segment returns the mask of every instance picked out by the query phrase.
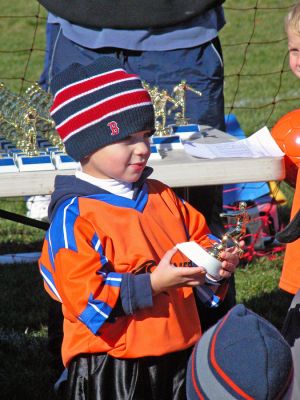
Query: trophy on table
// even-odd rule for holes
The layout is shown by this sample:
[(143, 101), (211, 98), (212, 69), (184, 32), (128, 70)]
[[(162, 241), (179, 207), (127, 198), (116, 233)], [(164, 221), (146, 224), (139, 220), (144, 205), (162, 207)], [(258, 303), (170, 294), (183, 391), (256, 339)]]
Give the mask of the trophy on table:
[(171, 97), (165, 89), (161, 90), (156, 86), (152, 87), (147, 83), (143, 81), (143, 86), (148, 92), (151, 98), (154, 110), (155, 122), (155, 131), (151, 139), (152, 142), (150, 159), (161, 158), (161, 156), (158, 150), (168, 150), (182, 147), (179, 136), (174, 135), (166, 125), (167, 113), (167, 106), (169, 102), (174, 104), (175, 100)]
[(26, 90), (24, 97), (30, 106), (34, 107), (37, 111), (36, 124), (37, 132), (41, 135), (41, 139), (45, 139), (49, 141), (51, 145), (57, 147), (60, 151), (64, 151), (64, 145), (55, 128), (55, 124), (50, 114), (50, 108), (52, 104), (53, 98), (51, 94), (42, 89), (38, 83), (35, 83)]
[(166, 89), (159, 90), (157, 86), (151, 88), (149, 84), (143, 81), (144, 88), (148, 91), (152, 101), (154, 110), (155, 118), (155, 136), (165, 136), (169, 135), (169, 131), (166, 126), (167, 112), (167, 105), (169, 101), (175, 104), (175, 100), (169, 95)]
[(190, 123), (186, 115), (186, 92), (190, 91), (199, 96), (202, 96), (202, 93), (194, 88), (187, 84), (186, 80), (182, 80), (181, 82), (174, 87), (171, 96), (175, 101), (172, 107), (168, 111), (168, 115), (171, 115), (173, 111), (180, 110), (175, 113), (174, 120), (176, 124), (169, 125), (174, 134), (180, 134), (182, 138), (189, 138), (193, 135), (199, 136), (200, 132), (200, 126), (195, 123)]
[(243, 250), (240, 246), (240, 241), (246, 233), (246, 228), (250, 218), (247, 210), (247, 206), (246, 202), (239, 202), (238, 210), (220, 214), (223, 218), (225, 216), (236, 220), (235, 225), (230, 226), (223, 236), (221, 240), (213, 242), (210, 248), (203, 248), (195, 242), (185, 242), (177, 244), (176, 247), (184, 254), (195, 264), (205, 268), (208, 278), (213, 281), (217, 282), (222, 278), (219, 274), (221, 267), (222, 260), (221, 257), (221, 253), (228, 247), (235, 247), (240, 258), (243, 256)]
[[(9, 140), (20, 149), (29, 156), (34, 156), (38, 155), (38, 149), (36, 141), (36, 119), (37, 113), (35, 109), (29, 106), (23, 98), (9, 91), (2, 82), (0, 85), (0, 101), (2, 133), (5, 135), (6, 140), (9, 135)], [(9, 129), (4, 129), (5, 127)]]
[[(0, 83), (0, 120), (1, 136), (0, 141), (1, 155), (0, 172), (9, 172), (14, 170), (9, 168), (16, 168), (21, 171), (49, 170), (60, 169), (72, 169), (77, 167), (77, 163), (64, 152), (64, 147), (63, 143), (55, 129), (55, 125), (49, 111), (52, 103), (52, 95), (46, 92), (37, 84), (35, 84), (28, 88), (24, 96), (14, 94), (2, 83)], [(10, 167), (7, 163), (11, 163)]]
[[(25, 97), (29, 104), (34, 106), (38, 112), (36, 125), (40, 136), (38, 139), (40, 146), (47, 146), (47, 151), (50, 153), (52, 161), (57, 169), (72, 169), (77, 168), (78, 164), (70, 156), (66, 154), (64, 144), (55, 128), (55, 123), (50, 114), (50, 110), (53, 100), (52, 95), (44, 90), (36, 83), (28, 88), (25, 93)], [(50, 142), (51, 146), (48, 146)]]
[[(182, 140), (200, 136), (200, 126), (197, 124), (189, 124), (187, 118), (185, 117), (186, 107), (186, 91), (189, 90), (199, 95), (203, 95), (200, 92), (194, 89), (185, 82), (187, 81), (182, 81), (173, 88), (171, 96), (166, 89), (159, 89), (157, 86), (151, 87), (147, 82), (143, 81), (143, 86), (149, 93), (153, 104), (155, 116), (155, 132), (152, 138), (152, 142), (156, 145), (159, 150), (183, 149)], [(166, 125), (167, 117), (175, 110), (179, 110), (175, 113), (174, 124)], [(173, 104), (169, 108), (168, 107), (169, 104)]]

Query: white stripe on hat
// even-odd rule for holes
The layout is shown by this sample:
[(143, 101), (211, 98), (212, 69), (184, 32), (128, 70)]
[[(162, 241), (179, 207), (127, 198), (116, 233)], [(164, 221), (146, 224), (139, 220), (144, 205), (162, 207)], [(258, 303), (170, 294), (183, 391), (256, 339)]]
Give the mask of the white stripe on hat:
[[(121, 68), (115, 68), (117, 69), (107, 71), (103, 73), (97, 74), (81, 80), (73, 82), (65, 86), (64, 86), (55, 93), (55, 97), (57, 96), (64, 91), (72, 87), (85, 82), (91, 79), (93, 79), (97, 78), (101, 76), (105, 76), (105, 75), (113, 73), (119, 71), (125, 71)], [(82, 68), (82, 65), (81, 66)]]

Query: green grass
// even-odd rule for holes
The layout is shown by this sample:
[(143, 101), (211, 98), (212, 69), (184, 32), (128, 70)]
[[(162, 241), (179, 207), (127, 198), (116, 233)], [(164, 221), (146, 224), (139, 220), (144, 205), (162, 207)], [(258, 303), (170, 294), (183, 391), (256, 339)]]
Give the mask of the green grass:
[[(39, 251), (41, 250), (44, 233), (42, 230), (23, 225), (23, 224), (10, 221), (0, 218), (0, 255), (17, 252), (22, 252)], [(26, 206), (23, 198), (6, 198), (4, 199), (0, 199), (0, 208), (7, 211), (21, 214), (22, 215), (26, 215)]]
[[(282, 114), (298, 107), (300, 94), (299, 82), (289, 70), (286, 58), (287, 46), (283, 25), (283, 19), (288, 7), (294, 3), (289, 0), (259, 0), (227, 0), (224, 4), (227, 23), (221, 33), (221, 39), (223, 46), (225, 69), (225, 96), (226, 112), (232, 112), (236, 114), (245, 132), (249, 135), (266, 124), (270, 129)], [(1, 399), (53, 399), (51, 388), (55, 375), (47, 349), (47, 314), (49, 299), (44, 291), (41, 278), (36, 264), (28, 265), (0, 265), (0, 375)], [(0, 20), (1, 31), (0, 44), (0, 78), (12, 91), (21, 92), (33, 82), (37, 81), (42, 70), (45, 44), (45, 20), (46, 12), (33, 0), (13, 0), (1, 3)], [(282, 265), (282, 254), (272, 261), (265, 258), (254, 259), (249, 265), (240, 267), (236, 274), (237, 300), (271, 321), (280, 329), (288, 304), (288, 297), (277, 288)], [(42, 245), (43, 231), (0, 219), (0, 254), (22, 251), (39, 251)], [(22, 198), (0, 199), (0, 208), (25, 214), (26, 208)], [(291, 203), (294, 191), (282, 182), (281, 186)], [(285, 219), (288, 219), (289, 209), (285, 209)]]
[(42, 70), (45, 46), (45, 21), (46, 13), (44, 9), (40, 7), (38, 2), (33, 0), (15, 0), (8, 2), (2, 2), (1, 6), (0, 17), (1, 34), (0, 43), (0, 54), (1, 58), (0, 69), (0, 80), (7, 85), (9, 89), (18, 93), (34, 82), (37, 81)]

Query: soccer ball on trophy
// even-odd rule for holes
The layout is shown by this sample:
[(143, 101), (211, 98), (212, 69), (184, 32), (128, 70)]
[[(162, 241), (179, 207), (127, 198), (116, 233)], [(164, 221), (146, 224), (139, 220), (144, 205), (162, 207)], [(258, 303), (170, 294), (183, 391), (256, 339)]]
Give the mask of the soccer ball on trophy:
[(271, 133), (274, 139), (278, 145), (285, 154), (285, 158), (286, 176), (285, 180), (294, 188), (296, 184), (297, 172), (300, 165), (300, 109), (296, 109), (288, 113), (281, 117), (273, 127)]

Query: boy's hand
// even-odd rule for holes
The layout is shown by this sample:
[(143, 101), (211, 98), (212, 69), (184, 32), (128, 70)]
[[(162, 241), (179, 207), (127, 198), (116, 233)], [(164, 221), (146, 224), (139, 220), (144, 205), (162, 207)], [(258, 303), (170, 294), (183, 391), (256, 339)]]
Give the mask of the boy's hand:
[(204, 268), (200, 267), (175, 267), (171, 262), (173, 255), (177, 252), (177, 248), (172, 248), (166, 252), (158, 265), (155, 269), (151, 274), (150, 277), (153, 294), (154, 296), (168, 289), (186, 286), (194, 287), (203, 284), (205, 280), (205, 272)]
[[(228, 278), (232, 275), (231, 274), (235, 272), (237, 266), (238, 266), (240, 258), (239, 256), (237, 247), (231, 247), (221, 252), (220, 256), (222, 260), (222, 268), (220, 271), (220, 275), (224, 278)], [(240, 248), (244, 247), (245, 243), (244, 241), (240, 241), (239, 244)]]

